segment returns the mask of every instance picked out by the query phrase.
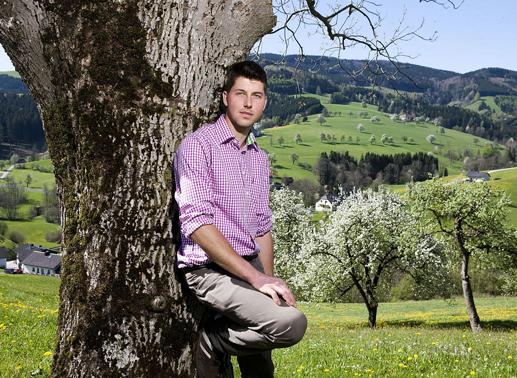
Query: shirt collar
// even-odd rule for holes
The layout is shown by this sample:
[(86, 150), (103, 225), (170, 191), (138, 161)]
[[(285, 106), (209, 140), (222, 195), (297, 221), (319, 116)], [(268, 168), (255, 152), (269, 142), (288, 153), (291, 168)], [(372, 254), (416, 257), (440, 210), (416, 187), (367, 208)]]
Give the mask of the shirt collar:
[[(223, 113), (218, 119), (215, 123), (215, 135), (216, 141), (220, 144), (226, 143), (231, 140), (237, 140), (234, 135), (231, 131), (230, 128), (225, 119), (225, 115)], [(258, 146), (255, 138), (253, 134), (250, 129), (250, 131), (245, 141), (247, 148), (254, 147), (256, 150)]]

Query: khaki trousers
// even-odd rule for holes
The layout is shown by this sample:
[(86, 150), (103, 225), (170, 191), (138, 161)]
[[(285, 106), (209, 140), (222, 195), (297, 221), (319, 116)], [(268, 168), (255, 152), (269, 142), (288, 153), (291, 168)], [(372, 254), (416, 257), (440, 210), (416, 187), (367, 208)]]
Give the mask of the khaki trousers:
[[(251, 285), (232, 275), (215, 264), (209, 266), (189, 271), (185, 273), (186, 282), (196, 297), (206, 306), (222, 315), (215, 320), (209, 336), (215, 347), (226, 354), (245, 357), (238, 360), (242, 371), (244, 367), (241, 361), (249, 361), (256, 365), (259, 360), (264, 359), (264, 353), (269, 356), (272, 349), (292, 346), (301, 340), (307, 328), (307, 320), (304, 314), (297, 309), (288, 305), (284, 302), (279, 306), (268, 296), (254, 289)], [(249, 262), (257, 270), (265, 272), (259, 258), (255, 258)], [(266, 377), (265, 374), (248, 376)], [(253, 370), (260, 369), (257, 365)], [(265, 360), (264, 364), (270, 364)]]

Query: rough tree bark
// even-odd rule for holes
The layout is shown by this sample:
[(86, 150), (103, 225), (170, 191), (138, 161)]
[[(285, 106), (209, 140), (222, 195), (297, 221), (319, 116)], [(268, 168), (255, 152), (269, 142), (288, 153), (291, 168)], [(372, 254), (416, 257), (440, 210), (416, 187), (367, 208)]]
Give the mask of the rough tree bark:
[(172, 220), (174, 213), (172, 162), (176, 147), (184, 136), (206, 122), (218, 107), (217, 90), (222, 86), (226, 66), (246, 57), (254, 43), (275, 25), (271, 2), (267, 0), (202, 0), (112, 1), (6, 0), (0, 6), (0, 42), (38, 103), (55, 172), (62, 209), (64, 255), (57, 343), (52, 369), (53, 377), (193, 377), (195, 368), (191, 356), (196, 334), (196, 305), (189, 301), (174, 269), (178, 227)]

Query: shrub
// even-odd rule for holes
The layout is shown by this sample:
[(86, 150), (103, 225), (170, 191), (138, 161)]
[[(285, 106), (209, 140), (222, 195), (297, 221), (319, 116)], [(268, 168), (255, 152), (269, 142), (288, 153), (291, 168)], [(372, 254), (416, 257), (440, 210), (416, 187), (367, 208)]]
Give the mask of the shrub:
[(54, 231), (48, 231), (46, 234), (45, 239), (47, 242), (54, 243), (58, 243), (61, 241), (62, 233), (61, 229)]
[(5, 236), (7, 232), (8, 228), (8, 227), (7, 223), (3, 222), (0, 222), (0, 235), (4, 235)]
[(9, 232), (8, 237), (9, 239), (18, 244), (22, 244), (24, 243), (26, 239), (24, 235), (20, 232), (14, 230)]

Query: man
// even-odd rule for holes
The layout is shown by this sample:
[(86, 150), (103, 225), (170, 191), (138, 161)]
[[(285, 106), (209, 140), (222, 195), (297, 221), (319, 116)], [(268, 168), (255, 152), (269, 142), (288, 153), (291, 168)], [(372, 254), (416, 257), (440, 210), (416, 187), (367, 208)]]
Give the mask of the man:
[(178, 266), (184, 271), (187, 284), (199, 300), (218, 314), (202, 330), (196, 354), (196, 367), (201, 377), (217, 377), (229, 366), (229, 355), (236, 355), (243, 377), (273, 377), (272, 349), (291, 346), (301, 340), (307, 327), (307, 319), (296, 307), (295, 299), (285, 282), (273, 276), (273, 243), (270, 230), (272, 225), (269, 204), (269, 167), (266, 153), (259, 148), (250, 130), (252, 126), (261, 116), (267, 102), (267, 76), (257, 63), (246, 61), (234, 64), (229, 68), (227, 82), (221, 97), (227, 111), (214, 123), (201, 128), (184, 139), (176, 152), (175, 161), (176, 197), (180, 210), (182, 245), (178, 253)]

